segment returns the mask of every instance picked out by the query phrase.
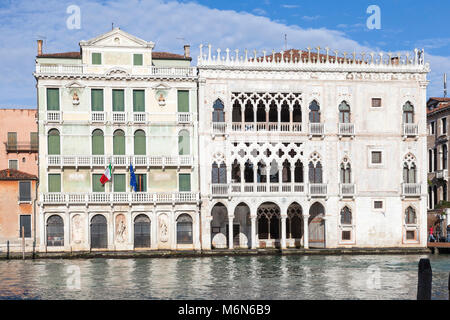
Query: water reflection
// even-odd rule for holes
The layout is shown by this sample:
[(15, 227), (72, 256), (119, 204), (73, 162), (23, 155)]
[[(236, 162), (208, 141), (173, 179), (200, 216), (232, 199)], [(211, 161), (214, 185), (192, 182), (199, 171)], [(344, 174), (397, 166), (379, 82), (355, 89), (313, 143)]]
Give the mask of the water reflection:
[[(425, 255), (405, 256), (373, 256), (265, 256), (241, 257), (235, 256), (219, 257), (161, 259), (101, 259), (79, 260), (22, 260), (0, 261), (0, 299), (282, 299), (415, 299), (417, 288), (417, 263)], [(450, 263), (448, 256), (429, 256), (433, 270), (433, 299), (448, 299), (447, 286)], [(76, 274), (67, 271), (78, 268), (80, 277), (80, 289), (68, 287), (68, 278)]]

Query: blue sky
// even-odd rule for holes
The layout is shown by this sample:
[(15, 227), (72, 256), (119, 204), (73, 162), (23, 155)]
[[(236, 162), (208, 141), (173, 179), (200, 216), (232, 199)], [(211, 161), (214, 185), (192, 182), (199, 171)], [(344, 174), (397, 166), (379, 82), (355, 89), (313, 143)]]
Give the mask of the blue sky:
[[(281, 50), (284, 46), (284, 34), (287, 34), (288, 47), (304, 49), (310, 45), (349, 51), (411, 51), (416, 47), (426, 49), (426, 60), (430, 62), (432, 70), (429, 76), (431, 82), (428, 89), (428, 96), (442, 96), (442, 73), (447, 72), (450, 76), (450, 23), (448, 16), (450, 1), (442, 0), (417, 1), (405, 0), (366, 0), (348, 1), (324, 0), (315, 2), (299, 0), (276, 1), (272, 0), (228, 1), (199, 0), (195, 1), (123, 0), (51, 0), (43, 1), (21, 0), (0, 0), (0, 69), (0, 107), (36, 106), (35, 78), (31, 75), (34, 69), (37, 38), (45, 37), (44, 52), (79, 51), (79, 40), (87, 40), (110, 30), (112, 23), (141, 38), (156, 43), (155, 50), (181, 53), (184, 42), (191, 44), (193, 57), (197, 56), (199, 43), (210, 43), (216, 48)], [(66, 26), (66, 21), (69, 16), (66, 12), (68, 5), (78, 5), (81, 10), (81, 29), (70, 30)], [(369, 30), (365, 24), (370, 15), (366, 11), (369, 5), (378, 5), (381, 11), (381, 30)]]

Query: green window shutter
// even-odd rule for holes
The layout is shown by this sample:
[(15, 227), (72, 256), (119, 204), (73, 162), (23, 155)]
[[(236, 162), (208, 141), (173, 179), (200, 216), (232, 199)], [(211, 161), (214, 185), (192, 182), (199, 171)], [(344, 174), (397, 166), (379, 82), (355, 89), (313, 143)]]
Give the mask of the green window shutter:
[(9, 151), (10, 150), (17, 150), (17, 133), (15, 132), (8, 132), (7, 141)]
[(139, 192), (147, 192), (147, 179), (146, 174), (138, 174), (136, 175), (137, 189), (135, 189)]
[(48, 154), (51, 155), (59, 155), (60, 153), (60, 137), (59, 132), (55, 129), (51, 130), (50, 130), (48, 134)]
[(116, 90), (116, 89), (112, 91), (113, 105), (113, 111), (116, 112), (124, 112), (124, 105), (125, 107), (124, 98), (124, 90)]
[(48, 192), (61, 192), (61, 178), (60, 174), (49, 174), (48, 177)]
[(92, 191), (95, 192), (105, 192), (105, 186), (101, 184), (100, 179), (102, 175), (103, 174), (93, 174), (92, 177)]
[(114, 174), (113, 179), (114, 188), (114, 192), (126, 192), (126, 183), (125, 174)]
[(104, 155), (104, 139), (103, 132), (100, 130), (95, 130), (92, 135), (92, 155)]
[(94, 111), (103, 111), (103, 89), (91, 89), (91, 110)]
[(59, 101), (59, 89), (57, 88), (47, 88), (47, 110), (53, 111), (57, 111), (60, 110)]
[(119, 130), (115, 132), (113, 138), (113, 154), (116, 155), (125, 155), (125, 136), (123, 132)]
[(31, 147), (33, 150), (37, 150), (38, 146), (38, 133), (36, 132), (31, 132), (30, 135), (30, 141)]
[(179, 155), (189, 155), (190, 153), (190, 141), (189, 132), (185, 131), (181, 131), (179, 135), (178, 143), (179, 151)]
[(185, 90), (178, 90), (178, 112), (189, 112), (189, 91)]
[(92, 53), (92, 64), (95, 65), (100, 65), (102, 64), (101, 57), (101, 53)]
[(146, 155), (146, 141), (145, 132), (139, 130), (135, 132), (134, 139), (134, 154), (137, 155)]
[(190, 174), (179, 174), (179, 191), (181, 192), (186, 191), (190, 192), (191, 190), (191, 183), (190, 178), (191, 178)]
[(142, 66), (143, 64), (143, 55), (141, 54), (134, 54), (133, 57), (133, 64), (136, 66)]
[(133, 111), (136, 112), (145, 112), (145, 91), (143, 90), (133, 90)]

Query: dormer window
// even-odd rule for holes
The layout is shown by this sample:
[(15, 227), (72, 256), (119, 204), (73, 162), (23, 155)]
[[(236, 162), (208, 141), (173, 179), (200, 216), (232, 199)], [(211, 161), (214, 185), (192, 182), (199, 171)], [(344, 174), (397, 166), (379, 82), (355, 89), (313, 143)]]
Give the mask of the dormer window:
[(92, 53), (92, 64), (95, 65), (100, 65), (102, 64), (101, 57), (101, 53)]
[(141, 54), (134, 54), (133, 57), (133, 65), (138, 66), (142, 66), (143, 64), (143, 55)]

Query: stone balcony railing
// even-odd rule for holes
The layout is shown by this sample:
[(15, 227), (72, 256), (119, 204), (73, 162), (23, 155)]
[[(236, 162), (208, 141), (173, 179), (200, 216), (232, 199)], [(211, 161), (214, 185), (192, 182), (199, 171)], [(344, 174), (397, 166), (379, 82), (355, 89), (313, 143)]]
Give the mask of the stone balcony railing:
[(338, 135), (342, 137), (343, 136), (350, 136), (350, 137), (355, 135), (355, 127), (353, 123), (339, 123), (338, 126)]
[(301, 132), (302, 127), (302, 123), (287, 123), (279, 122), (281, 123), (273, 122), (233, 122), (231, 125), (231, 130), (237, 132), (253, 132), (258, 131), (267, 132), (271, 132), (275, 131), (280, 132)]
[(324, 134), (324, 124), (322, 123), (309, 123), (309, 135), (312, 136), (323, 136)]
[(80, 168), (85, 167), (89, 168), (98, 167), (107, 167), (110, 163), (114, 167), (127, 167), (131, 164), (135, 167), (163, 167), (161, 168), (170, 167), (192, 167), (194, 163), (194, 157), (189, 155), (170, 156), (120, 155), (106, 156), (102, 155), (80, 156), (52, 155), (48, 155), (46, 158), (47, 167), (71, 167)]
[(81, 205), (96, 204), (105, 204), (109, 205), (120, 204), (147, 204), (165, 203), (169, 204), (198, 203), (200, 194), (193, 192), (154, 193), (148, 192), (114, 192), (110, 193), (104, 192), (82, 193), (68, 193), (56, 192), (54, 193), (42, 193), (39, 198), (40, 204), (60, 204), (64, 205), (75, 204)]
[(344, 184), (340, 184), (339, 187), (340, 192), (340, 196), (344, 198), (350, 198), (355, 196), (356, 192), (355, 188), (355, 184), (350, 184), (346, 183)]
[(421, 184), (415, 183), (403, 183), (402, 186), (402, 196), (407, 197), (420, 197), (421, 193)]
[(326, 197), (327, 195), (327, 184), (321, 183), (310, 183), (309, 186), (309, 195), (312, 197)]
[(435, 173), (436, 179), (441, 179), (448, 180), (448, 169), (444, 169), (442, 170), (437, 170)]
[(418, 124), (410, 123), (404, 123), (403, 126), (403, 136), (406, 137), (417, 137), (418, 135)]
[(212, 197), (220, 197), (234, 195), (244, 194), (248, 195), (249, 193), (268, 194), (280, 193), (285, 194), (292, 193), (301, 194), (305, 194), (305, 183), (272, 183), (241, 183), (219, 184), (211, 184), (211, 188), (210, 193)]

